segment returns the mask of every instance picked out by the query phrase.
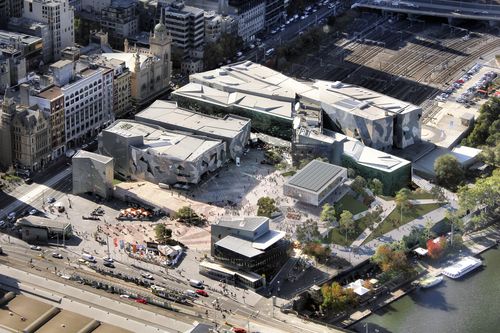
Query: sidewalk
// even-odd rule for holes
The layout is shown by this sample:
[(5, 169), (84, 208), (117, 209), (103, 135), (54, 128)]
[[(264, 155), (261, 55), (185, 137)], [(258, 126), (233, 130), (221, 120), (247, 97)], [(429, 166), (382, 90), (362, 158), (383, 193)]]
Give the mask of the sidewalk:
[(369, 212), (374, 211), (379, 204), (382, 207), (381, 220), (379, 223), (373, 225), (371, 228), (369, 227), (365, 229), (351, 245), (353, 247), (359, 247), (370, 235), (382, 221), (384, 221), (387, 216), (397, 207), (394, 201), (388, 201), (376, 196), (375, 205), (372, 204), (372, 208), (369, 209)]

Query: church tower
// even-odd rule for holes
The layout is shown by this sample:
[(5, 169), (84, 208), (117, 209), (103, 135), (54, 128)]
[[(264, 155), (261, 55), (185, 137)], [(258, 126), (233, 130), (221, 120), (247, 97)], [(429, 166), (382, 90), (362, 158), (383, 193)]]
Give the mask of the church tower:
[(172, 66), (171, 57), (171, 47), (172, 39), (170, 34), (164, 24), (164, 7), (161, 10), (161, 15), (159, 23), (155, 26), (153, 35), (149, 38), (150, 49), (150, 53), (155, 56), (159, 58), (163, 63), (162, 78), (166, 79), (168, 84), (170, 83)]
[(0, 121), (0, 168), (4, 169), (8, 169), (13, 163), (12, 148), (12, 122), (14, 118), (16, 111), (16, 104), (13, 97), (11, 95), (9, 88), (7, 88), (4, 97), (2, 104), (2, 111)]

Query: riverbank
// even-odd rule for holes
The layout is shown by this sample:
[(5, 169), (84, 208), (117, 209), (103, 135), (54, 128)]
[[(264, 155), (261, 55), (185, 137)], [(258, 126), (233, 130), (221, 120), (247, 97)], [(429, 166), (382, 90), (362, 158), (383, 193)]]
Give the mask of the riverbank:
[(462, 258), (468, 256), (476, 256), (496, 246), (500, 240), (500, 230), (499, 226), (495, 225), (467, 235), (463, 239), (463, 244), (462, 248), (455, 252), (451, 253), (442, 260), (430, 263), (418, 260), (417, 264), (424, 270), (413, 279), (394, 291), (390, 292), (389, 297), (376, 303), (367, 308), (355, 312), (341, 323), (341, 327), (350, 327), (370, 316), (374, 312), (379, 310), (412, 292), (415, 290), (415, 285), (411, 283), (421, 276), (426, 274), (434, 276), (440, 275), (443, 269), (451, 265)]
[[(499, 308), (500, 288), (495, 289), (497, 297), (493, 297), (485, 290), (471, 292), (470, 298), (460, 298), (455, 295), (461, 292), (468, 292), (468, 288), (463, 287), (464, 281), (488, 277), (481, 277), (484, 270), (489, 269), (486, 262), (483, 269), (479, 269), (475, 272), (471, 272), (459, 280), (445, 279), (444, 283), (433, 288), (420, 290), (410, 289), (384, 306), (393, 303), (389, 308), (380, 307), (369, 312), (364, 311), (364, 316), (348, 327), (364, 333), (367, 324), (380, 332), (396, 330), (394, 332), (404, 331), (409, 332), (438, 331), (443, 332), (441, 328), (423, 329), (424, 323), (418, 330), (416, 327), (424, 317), (415, 315), (411, 312), (403, 314), (399, 313), (398, 307), (402, 307), (406, 310), (414, 306), (422, 306), (421, 311), (432, 314), (430, 310), (434, 308), (448, 312), (457, 308), (448, 304), (446, 299), (441, 296), (440, 291), (448, 285), (452, 285), (458, 290), (450, 292), (450, 298), (456, 298), (460, 301), (457, 306), (465, 307), (464, 313), (468, 314), (472, 310), (463, 305), (464, 300), (471, 298), (475, 301), (485, 296), (491, 298), (491, 302), (496, 302), (493, 308)], [(497, 248), (497, 243), (500, 239), (500, 228), (495, 225), (465, 236), (462, 249), (447, 256), (444, 260), (430, 264), (420, 261), (420, 267), (425, 268), (424, 272), (436, 276), (441, 274), (442, 269), (463, 257), (470, 256), (478, 256), (482, 254), (488, 258), (488, 253), (492, 253), (500, 258), (500, 251), (484, 252), (490, 249)], [(403, 330), (402, 323), (407, 323), (407, 316), (412, 316), (415, 323), (413, 330), (411, 324)], [(500, 273), (500, 267), (494, 266), (497, 271), (496, 277), (498, 280)], [(391, 317), (387, 321), (389, 326), (383, 325), (385, 317)], [(456, 330), (453, 332), (470, 332), (463, 330)], [(478, 288), (483, 289), (483, 285), (478, 283)], [(490, 277), (492, 282), (497, 281), (494, 277)], [(449, 319), (449, 312), (444, 317)], [(475, 307), (472, 312), (478, 311)], [(431, 298), (430, 301), (424, 298)]]

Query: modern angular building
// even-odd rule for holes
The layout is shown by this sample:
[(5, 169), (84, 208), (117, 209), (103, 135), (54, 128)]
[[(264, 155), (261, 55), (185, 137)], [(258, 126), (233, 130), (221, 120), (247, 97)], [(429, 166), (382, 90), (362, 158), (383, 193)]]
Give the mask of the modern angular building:
[(172, 185), (178, 183), (184, 183), (197, 184), (205, 173), (214, 171), (222, 165), (226, 158), (225, 143), (220, 140), (173, 131), (168, 131), (158, 126), (127, 120), (119, 120), (102, 131), (98, 138), (99, 152), (104, 155), (114, 158), (115, 173), (121, 178), (141, 179), (156, 183), (162, 183)]
[(269, 219), (266, 217), (260, 217), (230, 217), (222, 218), (217, 224), (213, 224), (211, 228), (211, 254), (216, 261), (221, 265), (234, 270), (238, 270), (255, 273), (270, 279), (278, 271), (288, 258), (290, 245), (288, 241), (284, 238), (285, 233), (281, 231), (277, 231), (269, 229)]
[(103, 198), (109, 198), (112, 194), (114, 173), (113, 158), (82, 150), (79, 150), (72, 158), (73, 194), (80, 194), (90, 192), (98, 195)]
[(245, 147), (250, 137), (250, 120), (245, 118), (233, 115), (227, 115), (221, 118), (211, 116), (178, 107), (176, 102), (157, 100), (150, 106), (136, 115), (135, 119), (140, 122), (152, 124), (160, 126), (168, 130), (175, 130), (189, 132), (198, 135), (203, 135), (212, 138), (224, 141), (226, 144), (227, 157), (234, 159), (242, 155)]
[(318, 160), (313, 160), (300, 170), (285, 183), (283, 187), (283, 194), (296, 199), (301, 202), (315, 206), (319, 206), (325, 199), (331, 195), (339, 194), (339, 189), (347, 179), (347, 169), (342, 167)]

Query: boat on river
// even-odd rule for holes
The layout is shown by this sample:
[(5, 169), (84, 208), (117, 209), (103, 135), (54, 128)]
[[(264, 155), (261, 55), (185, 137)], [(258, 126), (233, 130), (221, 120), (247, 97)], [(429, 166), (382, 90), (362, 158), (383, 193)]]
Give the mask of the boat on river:
[(443, 281), (443, 276), (432, 276), (421, 279), (419, 282), (419, 286), (423, 288), (429, 288), (435, 286)]
[(466, 257), (452, 265), (443, 269), (442, 274), (449, 277), (453, 279), (457, 279), (477, 268), (482, 266), (482, 261), (474, 257)]

